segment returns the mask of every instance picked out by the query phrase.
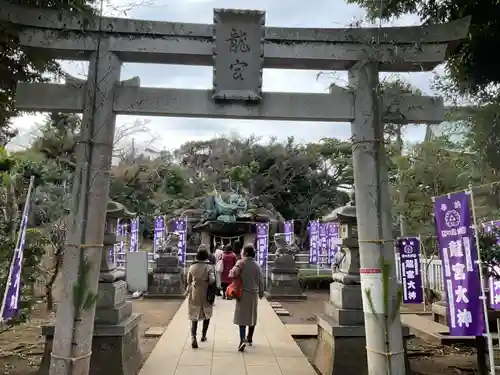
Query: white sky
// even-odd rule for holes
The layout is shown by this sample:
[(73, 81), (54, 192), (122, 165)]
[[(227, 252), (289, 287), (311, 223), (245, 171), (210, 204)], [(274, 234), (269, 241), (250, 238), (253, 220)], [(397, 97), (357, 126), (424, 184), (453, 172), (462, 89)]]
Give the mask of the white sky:
[[(266, 10), (266, 25), (288, 27), (345, 27), (354, 22), (364, 18), (364, 13), (359, 7), (347, 4), (342, 0), (314, 0), (315, 6), (311, 6), (312, 2), (300, 0), (208, 0), (151, 0), (152, 3), (129, 6), (127, 12), (113, 10), (114, 15), (122, 17), (178, 22), (213, 23), (213, 8), (246, 8)], [(142, 145), (154, 139), (152, 145), (155, 149), (174, 148), (189, 140), (204, 140), (223, 134), (237, 133), (242, 136), (257, 135), (265, 139), (274, 136), (284, 140), (290, 135), (303, 142), (316, 141), (324, 137), (334, 137), (345, 139), (350, 137), (349, 123), (280, 122), (236, 120), (142, 117), (138, 119), (145, 120), (150, 131), (136, 136), (136, 144)], [(200, 89), (210, 89), (212, 85), (212, 67), (200, 67), (169, 65), (139, 64), (124, 64), (122, 79), (140, 76), (141, 86)], [(344, 84), (348, 78), (345, 72), (332, 72), (318, 77), (318, 71), (298, 71), (265, 69), (263, 80), (263, 90), (269, 91), (325, 93), (330, 83)], [(32, 116), (21, 116), (13, 122), (20, 131), (20, 136), (10, 145), (13, 149), (25, 144), (36, 124), (41, 122), (43, 114)], [(427, 94), (434, 94), (430, 88), (431, 73), (411, 73), (398, 76), (407, 80)], [(86, 64), (73, 62), (62, 63), (69, 74), (80, 76), (86, 76)], [(424, 127), (407, 127), (405, 134), (406, 141), (417, 141), (424, 138)], [(409, 16), (393, 23), (397, 25), (418, 25), (419, 21), (417, 17)], [(135, 121), (139, 117), (131, 116), (118, 116), (118, 125)], [(118, 0), (114, 0), (113, 4), (119, 4)]]

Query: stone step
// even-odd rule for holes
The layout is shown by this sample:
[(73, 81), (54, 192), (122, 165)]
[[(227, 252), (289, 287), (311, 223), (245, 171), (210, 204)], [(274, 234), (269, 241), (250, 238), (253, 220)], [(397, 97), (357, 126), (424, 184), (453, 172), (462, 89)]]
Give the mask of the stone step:
[(292, 337), (297, 338), (302, 338), (317, 337), (318, 333), (318, 327), (317, 323), (313, 323), (315, 324), (285, 324), (285, 326)]
[(401, 321), (403, 325), (407, 326), (412, 334), (434, 344), (443, 345), (460, 344), (458, 343), (467, 344), (474, 343), (475, 337), (457, 336), (449, 336), (449, 328), (445, 325), (435, 322), (427, 317), (422, 316), (415, 314), (405, 314), (401, 316)]
[(149, 338), (154, 338), (161, 337), (165, 331), (166, 328), (164, 327), (151, 327), (145, 332), (144, 337)]
[(275, 309), (276, 314), (279, 316), (290, 316), (290, 314), (288, 310), (281, 308), (277, 308), (279, 309)]
[(272, 308), (282, 308), (282, 304), (278, 302), (271, 302), (269, 303)]

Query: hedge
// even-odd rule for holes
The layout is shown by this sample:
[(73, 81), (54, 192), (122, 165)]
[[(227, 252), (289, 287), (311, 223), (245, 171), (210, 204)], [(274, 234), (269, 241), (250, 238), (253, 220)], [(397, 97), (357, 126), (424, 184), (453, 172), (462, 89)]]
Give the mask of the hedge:
[(329, 290), (330, 284), (333, 280), (331, 275), (323, 274), (324, 275), (299, 275), (299, 283), (303, 289), (320, 290)]
[[(330, 274), (322, 274), (318, 275), (314, 274), (299, 274), (299, 282), (302, 289), (307, 290), (329, 290), (329, 285), (333, 281)], [(149, 285), (151, 285), (153, 277), (151, 270), (148, 276), (148, 281)]]

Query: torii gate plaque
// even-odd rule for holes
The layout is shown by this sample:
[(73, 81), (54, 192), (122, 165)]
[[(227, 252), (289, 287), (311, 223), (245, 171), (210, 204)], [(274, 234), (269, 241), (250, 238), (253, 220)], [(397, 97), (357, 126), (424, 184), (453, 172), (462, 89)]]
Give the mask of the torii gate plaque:
[[(215, 25), (189, 24), (88, 16), (22, 7), (3, 3), (0, 9), (0, 20), (17, 24), (22, 47), (43, 51), (58, 59), (90, 61), (87, 82), (69, 81), (64, 84), (19, 84), (15, 103), (20, 110), (83, 113), (81, 140), (78, 150), (72, 215), (74, 222), (70, 229), (69, 241), (75, 244), (83, 242), (94, 244), (84, 251), (92, 266), (89, 278), (89, 291), (96, 293), (103, 235), (116, 114), (164, 116), (306, 121), (351, 122), (359, 247), (361, 268), (371, 272), (371, 278), (381, 282), (380, 264), (382, 260), (394, 259), (392, 239), (392, 218), (383, 135), (383, 123), (438, 123), (444, 120), (443, 101), (439, 98), (380, 92), (379, 72), (429, 71), (444, 61), (450, 44), (467, 36), (470, 18), (458, 20), (446, 25), (350, 29), (264, 28), (264, 13), (259, 11), (216, 10), (214, 14)], [(338, 365), (348, 366), (348, 372), (375, 375), (390, 373), (401, 375), (406, 374), (400, 315), (387, 322), (387, 333), (380, 323), (386, 316), (377, 309), (364, 312), (364, 324), (348, 332), (352, 361), (346, 361), (345, 351), (330, 346), (329, 352), (333, 357), (320, 371), (325, 375), (341, 372)], [(54, 338), (47, 336), (47, 347), (53, 351), (44, 363), (51, 362), (50, 375), (64, 375), (72, 360), (74, 373), (87, 373), (95, 311), (91, 309), (82, 313), (78, 331), (69, 326), (75, 322), (72, 294), (67, 292), (58, 306)], [(213, 90), (195, 90), (140, 87), (139, 79), (120, 82), (121, 62), (214, 66)], [(262, 92), (262, 68), (325, 70), (348, 70), (349, 86), (345, 88), (332, 85), (328, 94)], [(130, 342), (136, 342), (138, 320), (123, 319), (124, 311), (112, 311), (121, 321), (105, 329), (122, 348), (114, 358), (98, 347), (92, 350), (90, 375), (128, 375), (136, 372), (123, 361), (134, 354)], [(64, 253), (63, 283), (73, 286), (78, 270), (80, 249), (69, 246)], [(395, 277), (391, 277), (388, 290), (389, 308), (396, 304), (397, 286)], [(362, 290), (373, 287), (361, 279)], [(332, 330), (325, 327), (322, 333), (332, 335)], [(100, 331), (98, 342), (107, 341)], [(383, 301), (376, 300), (374, 306), (382, 305)], [(79, 335), (79, 343), (74, 343), (75, 335)], [(395, 275), (394, 262), (390, 274)], [(39, 373), (47, 373), (48, 366)]]
[(213, 99), (220, 100), (232, 100), (257, 101), (261, 100), (263, 59), (264, 55), (265, 21), (265, 11), (234, 11), (222, 9), (214, 9), (214, 32), (213, 45), (214, 57), (213, 80)]

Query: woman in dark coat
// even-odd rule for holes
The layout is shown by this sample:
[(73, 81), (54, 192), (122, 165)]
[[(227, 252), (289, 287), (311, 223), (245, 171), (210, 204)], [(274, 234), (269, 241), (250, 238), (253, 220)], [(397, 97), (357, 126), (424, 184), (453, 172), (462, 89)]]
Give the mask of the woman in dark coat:
[(221, 286), (223, 299), (227, 298), (226, 297), (226, 293), (227, 287), (231, 284), (232, 280), (230, 276), (230, 272), (236, 264), (237, 260), (236, 256), (233, 251), (231, 245), (225, 245), (224, 252), (222, 258)]
[(239, 326), (240, 343), (238, 347), (238, 351), (244, 351), (247, 342), (250, 347), (253, 342), (253, 335), (257, 322), (258, 302), (264, 295), (264, 289), (261, 271), (260, 267), (255, 260), (255, 250), (252, 244), (248, 244), (243, 247), (241, 254), (242, 258), (239, 260), (231, 271), (230, 277), (241, 277), (243, 290), (241, 298), (236, 301), (233, 323)]

